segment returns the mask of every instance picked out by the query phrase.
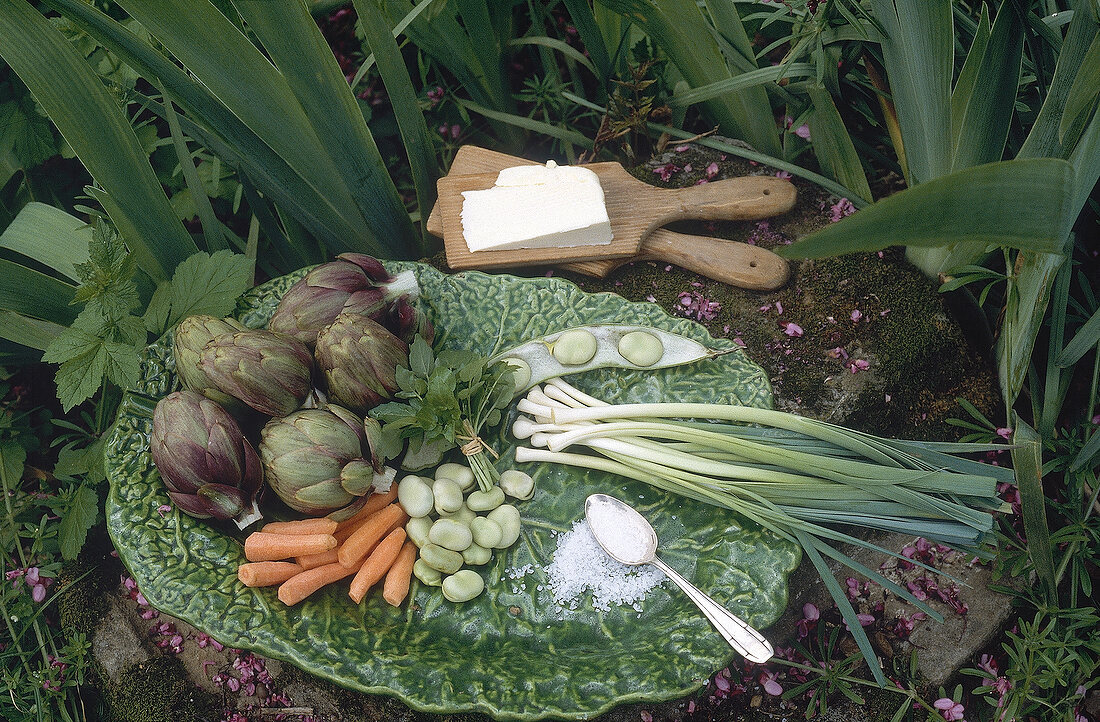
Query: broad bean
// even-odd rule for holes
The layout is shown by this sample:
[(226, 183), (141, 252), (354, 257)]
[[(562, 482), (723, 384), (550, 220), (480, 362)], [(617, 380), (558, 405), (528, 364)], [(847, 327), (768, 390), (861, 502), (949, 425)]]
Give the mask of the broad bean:
[(441, 586), (442, 582), (442, 575), (440, 571), (432, 567), (422, 558), (418, 558), (413, 565), (413, 573), (419, 581), (428, 586)]
[(431, 491), (434, 495), (435, 508), (438, 513), (443, 513), (456, 512), (462, 507), (463, 503), (462, 491), (458, 483), (450, 479), (444, 478), (439, 478), (434, 481)]
[(487, 519), (497, 524), (502, 529), (502, 537), (500, 541), (495, 547), (501, 549), (509, 547), (517, 541), (521, 530), (521, 521), (519, 511), (513, 506), (509, 504), (502, 504), (488, 513)]
[(450, 550), (461, 552), (470, 546), (473, 541), (472, 533), (470, 528), (452, 519), (443, 518), (436, 521), (430, 529), (428, 537), (430, 542)]
[(470, 529), (474, 543), (483, 547), (490, 548), (495, 548), (500, 542), (503, 536), (503, 531), (497, 523), (487, 518), (478, 516), (471, 522)]
[(492, 549), (473, 543), (466, 549), (462, 551), (462, 556), (465, 563), (472, 566), (478, 566), (486, 564), (492, 559)]
[(463, 561), (460, 553), (429, 542), (420, 548), (420, 558), (429, 566), (446, 574), (452, 574), (461, 568)]
[(425, 517), (430, 513), (435, 502), (432, 488), (421, 477), (410, 475), (403, 478), (398, 486), (398, 499), (401, 506), (410, 517), (414, 518)]
[(471, 523), (477, 514), (464, 503), (456, 512), (447, 512), (439, 514), (440, 518), (452, 519), (467, 526)]
[(480, 595), (484, 590), (484, 582), (480, 576), (472, 570), (464, 569), (453, 574), (444, 579), (442, 583), (442, 589), (444, 597), (451, 602), (463, 602), (471, 600)]
[(429, 531), (433, 525), (433, 521), (428, 517), (411, 518), (406, 524), (405, 528), (408, 538), (419, 548), (428, 543), (428, 537)]
[(448, 462), (441, 465), (436, 469), (435, 480), (446, 478), (456, 482), (463, 493), (467, 491), (475, 484), (475, 478), (472, 470), (468, 467), (461, 464)]
[(633, 331), (623, 335), (620, 339), (618, 345), (618, 351), (627, 361), (638, 366), (649, 367), (658, 362), (664, 354), (664, 347), (659, 337), (648, 331)]
[(534, 495), (534, 482), (531, 476), (521, 471), (512, 469), (504, 471), (500, 474), (499, 485), (503, 492), (508, 495), (520, 500), (528, 500)]
[(587, 363), (595, 356), (598, 346), (598, 342), (595, 336), (588, 329), (578, 328), (565, 331), (551, 344), (551, 353), (556, 360), (567, 366), (579, 366)]
[(469, 508), (476, 512), (487, 512), (501, 505), (505, 499), (504, 491), (499, 486), (494, 486), (489, 492), (477, 491), (471, 492), (467, 498), (466, 503)]

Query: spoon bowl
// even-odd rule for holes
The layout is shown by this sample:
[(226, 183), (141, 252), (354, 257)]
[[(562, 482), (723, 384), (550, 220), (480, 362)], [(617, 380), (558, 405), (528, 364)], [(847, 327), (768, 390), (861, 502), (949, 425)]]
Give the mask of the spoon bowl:
[(658, 538), (652, 526), (639, 512), (617, 498), (604, 494), (592, 494), (585, 500), (585, 516), (595, 539), (611, 558), (625, 565), (652, 564), (661, 570), (689, 596), (735, 650), (748, 660), (757, 663), (764, 663), (774, 655), (774, 649), (764, 636), (692, 584), (657, 556)]

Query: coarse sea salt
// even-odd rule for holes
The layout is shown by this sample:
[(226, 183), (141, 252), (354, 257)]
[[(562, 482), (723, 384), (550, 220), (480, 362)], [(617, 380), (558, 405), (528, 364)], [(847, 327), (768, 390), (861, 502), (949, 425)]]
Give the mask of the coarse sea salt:
[(593, 608), (608, 612), (612, 606), (630, 606), (636, 611), (641, 611), (640, 603), (650, 590), (660, 585), (666, 578), (663, 572), (651, 565), (627, 566), (612, 559), (597, 542), (586, 520), (581, 520), (574, 523), (570, 531), (558, 535), (557, 546), (551, 564), (547, 567), (548, 587), (557, 605), (568, 610), (579, 610), (582, 595), (587, 591), (591, 593)]

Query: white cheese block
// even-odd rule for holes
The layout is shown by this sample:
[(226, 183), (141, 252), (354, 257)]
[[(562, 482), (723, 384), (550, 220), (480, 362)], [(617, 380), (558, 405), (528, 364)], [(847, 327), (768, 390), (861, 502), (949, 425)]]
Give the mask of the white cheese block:
[(501, 170), (493, 188), (462, 193), (464, 199), (461, 214), (464, 238), (470, 251), (605, 245), (612, 241), (612, 233), (598, 176), (589, 169), (575, 166), (559, 166), (552, 160), (544, 166), (519, 166)]

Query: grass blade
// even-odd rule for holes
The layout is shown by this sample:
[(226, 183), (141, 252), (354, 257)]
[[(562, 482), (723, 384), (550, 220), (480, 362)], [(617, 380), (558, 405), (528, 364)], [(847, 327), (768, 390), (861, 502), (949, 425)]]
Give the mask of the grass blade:
[(1079, 361), (1088, 351), (1096, 347), (1100, 340), (1100, 311), (1095, 311), (1088, 320), (1077, 332), (1072, 339), (1058, 355), (1055, 362), (1059, 367), (1067, 368)]
[(463, 107), (485, 117), (548, 136), (589, 149), (594, 147), (594, 142), (579, 132), (563, 128), (530, 118), (489, 109), (472, 102), (459, 99), (458, 103)]
[(1027, 541), (1028, 552), (1037, 575), (1048, 597), (1054, 594), (1056, 586), (1054, 564), (1042, 482), (1042, 447), (1038, 434), (1017, 415), (1015, 420), (1013, 440), (1017, 447), (1011, 452), (1021, 499), (1021, 513)]
[(86, 262), (89, 256), (88, 245), (92, 237), (92, 228), (82, 220), (48, 204), (32, 201), (22, 208), (13, 220), (0, 236), (0, 248), (6, 248), (33, 259), (60, 273), (75, 283), (79, 278), (75, 269), (76, 264)]
[(192, 157), (189, 151), (170, 98), (164, 97), (162, 103), (172, 139), (186, 184), (194, 201), (203, 231), (207, 247), (211, 252), (228, 249), (228, 245), (223, 235), (207, 194), (201, 182)]
[(812, 258), (862, 251), (875, 251), (894, 245), (939, 246), (961, 243), (985, 243), (1057, 254), (1077, 211), (1068, 205), (1074, 179), (1071, 164), (1058, 159), (1032, 159), (999, 162), (964, 170), (906, 190), (881, 200), (874, 205), (810, 235), (781, 251), (787, 257)]
[(1036, 337), (1041, 329), (1053, 283), (1059, 268), (1066, 260), (1062, 254), (1021, 251), (1017, 254), (1013, 273), (1009, 280), (1009, 291), (1005, 306), (1002, 330), (997, 342), (996, 353), (999, 377), (1006, 408), (1011, 408), (1020, 392), (1030, 364)]
[[(419, 208), (425, 213), (434, 206), (436, 197), (436, 182), (439, 172), (434, 145), (429, 135), (423, 113), (419, 106), (415, 91), (397, 44), (381, 12), (366, 0), (355, 0), (354, 5), (358, 13), (360, 27), (373, 54), (392, 106), (411, 168)], [(421, 223), (422, 238), (418, 253), (422, 256), (431, 254), (433, 242)]]
[(1063, 376), (1060, 366), (1056, 362), (1056, 358), (1064, 343), (1066, 314), (1073, 263), (1062, 263), (1058, 271), (1054, 283), (1050, 325), (1050, 334), (1047, 346), (1047, 358), (1041, 412), (1037, 418), (1039, 435), (1045, 439), (1053, 439), (1057, 419), (1062, 407), (1069, 380), (1068, 376)]
[(601, 99), (606, 98), (607, 92), (606, 85), (612, 73), (610, 55), (594, 16), (594, 11), (587, 0), (564, 0), (564, 4), (593, 65), (595, 74), (599, 80), (600, 95)]
[(873, 200), (864, 169), (843, 121), (834, 104), (831, 94), (823, 86), (811, 86), (808, 93), (814, 108), (810, 124), (814, 145), (814, 152), (826, 173), (842, 184), (851, 189), (861, 198), (869, 202)]
[(1016, 99), (1023, 55), (1023, 33), (1020, 19), (1015, 9), (1010, 6), (1002, 6), (994, 22), (969, 91), (956, 98), (960, 91), (958, 84), (952, 99), (952, 120), (954, 125), (957, 109), (960, 116), (955, 138), (953, 169), (957, 170), (1000, 160), (1003, 154)]
[(0, 0), (0, 54), (29, 88), (96, 181), (115, 200), (112, 217), (118, 227), (128, 229), (126, 240), (140, 267), (154, 280), (166, 280), (176, 265), (199, 249), (175, 215), (145, 153), (114, 96), (107, 90), (101, 79), (77, 53), (69, 41), (29, 4), (20, 0)]
[(692, 88), (669, 99), (669, 106), (674, 107), (686, 107), (694, 104), (708, 101), (727, 93), (775, 82), (783, 78), (808, 77), (816, 73), (815, 67), (809, 63), (792, 63), (785, 66), (770, 66), (750, 71), (699, 87)]
[[(376, 246), (387, 258), (410, 258), (422, 250), (406, 211), (349, 85), (324, 37), (301, 0), (281, 2), (252, 2), (239, 0), (234, 4), (248, 26), (260, 40), (319, 142), (325, 156), (338, 171), (344, 187), (349, 190)], [(393, 42), (387, 25), (386, 37)], [(411, 159), (415, 164), (423, 159), (416, 157)]]

